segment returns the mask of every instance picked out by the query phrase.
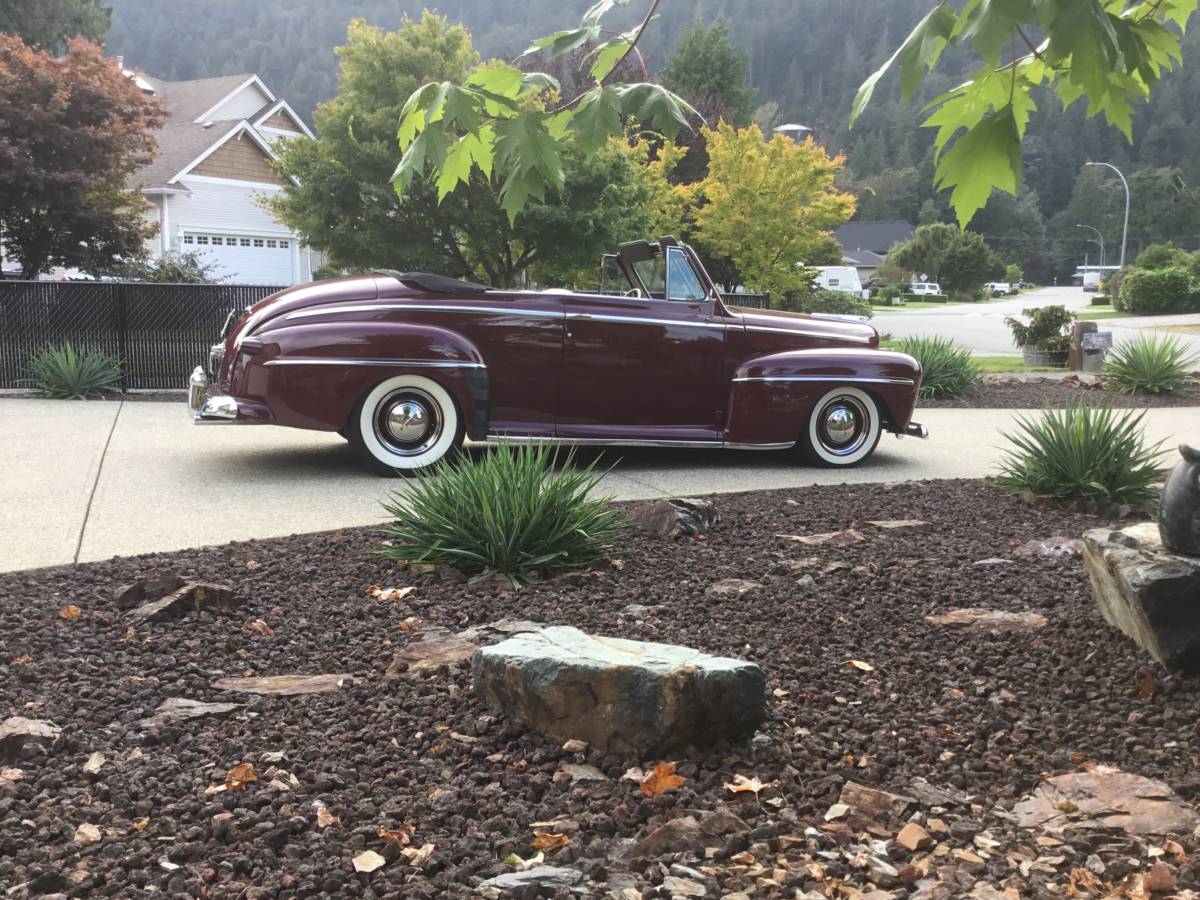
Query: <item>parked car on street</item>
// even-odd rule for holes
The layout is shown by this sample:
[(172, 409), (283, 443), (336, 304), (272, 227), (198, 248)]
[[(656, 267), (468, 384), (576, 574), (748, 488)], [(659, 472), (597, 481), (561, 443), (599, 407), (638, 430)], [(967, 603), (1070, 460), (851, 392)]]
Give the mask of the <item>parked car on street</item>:
[(941, 295), (940, 285), (936, 283), (924, 282), (914, 282), (909, 287), (909, 292), (914, 294), (923, 295)]
[(984, 289), (992, 296), (1006, 296), (1018, 293), (1017, 289), (1012, 284), (1005, 282), (990, 282), (983, 285)]
[(870, 295), (861, 283), (857, 268), (850, 266), (826, 266), (816, 268), (817, 275), (813, 282), (815, 286), (828, 290), (852, 294), (863, 299), (868, 299)]
[(198, 366), (190, 380), (189, 401), (196, 423), (264, 423), (341, 433), (369, 465), (387, 475), (422, 469), (452, 455), (467, 437), (474, 441), (528, 441), (573, 444), (799, 450), (814, 464), (852, 466), (870, 457), (883, 431), (925, 438), (927, 430), (912, 420), (922, 368), (911, 356), (879, 348), (879, 335), (869, 325), (836, 317), (727, 306), (692, 248), (671, 238), (626, 243), (604, 261), (602, 293), (499, 290), (434, 274), (387, 272), (293, 287), (266, 298), (227, 323), (206, 368)]

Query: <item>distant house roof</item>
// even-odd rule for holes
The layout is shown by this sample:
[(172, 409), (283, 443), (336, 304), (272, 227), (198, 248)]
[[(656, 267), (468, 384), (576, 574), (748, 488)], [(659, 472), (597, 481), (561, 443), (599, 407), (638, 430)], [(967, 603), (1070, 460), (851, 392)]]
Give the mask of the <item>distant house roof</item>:
[(844, 252), (844, 261), (858, 268), (877, 268), (884, 260), (885, 256), (871, 250), (855, 250)]
[(172, 123), (191, 122), (216, 105), (253, 77), (250, 73), (185, 81), (169, 82), (143, 75), (143, 79), (152, 86), (156, 95), (164, 99), (169, 119)]
[(834, 233), (844, 252), (849, 253), (860, 250), (868, 250), (885, 255), (894, 244), (910, 239), (915, 228), (904, 220), (866, 220), (849, 222), (843, 225)]

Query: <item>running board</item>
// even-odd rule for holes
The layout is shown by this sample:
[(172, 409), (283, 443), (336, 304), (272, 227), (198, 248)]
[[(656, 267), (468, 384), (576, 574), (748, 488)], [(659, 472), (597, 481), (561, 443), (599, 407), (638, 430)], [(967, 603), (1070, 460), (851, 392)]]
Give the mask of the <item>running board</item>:
[(553, 445), (650, 447), (662, 448), (679, 447), (719, 449), (763, 450), (778, 450), (789, 449), (795, 446), (795, 442), (771, 443), (736, 443), (711, 440), (663, 439), (635, 439), (543, 436), (502, 435), (488, 434), (486, 441), (505, 444), (518, 443), (531, 443)]

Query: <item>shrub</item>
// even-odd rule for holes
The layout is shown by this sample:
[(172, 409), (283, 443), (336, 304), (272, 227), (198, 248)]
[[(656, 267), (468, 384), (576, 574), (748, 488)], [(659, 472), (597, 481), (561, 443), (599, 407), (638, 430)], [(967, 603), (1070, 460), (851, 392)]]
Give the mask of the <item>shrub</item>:
[(1073, 314), (1060, 305), (1051, 305), (1023, 310), (1023, 315), (1030, 320), (1027, 324), (1016, 318), (1006, 318), (1005, 322), (1013, 333), (1014, 341), (1017, 347), (1033, 349), (1049, 352), (1068, 352), (1070, 348), (1069, 327), (1074, 318)]
[(122, 365), (118, 359), (96, 351), (85, 350), (78, 353), (69, 341), (60, 345), (48, 347), (33, 357), (30, 366), (32, 380), (48, 397), (62, 399), (85, 399), (103, 392), (119, 390), (119, 383), (122, 376)]
[(919, 360), (923, 373), (919, 394), (919, 398), (960, 397), (976, 387), (980, 380), (980, 369), (972, 358), (970, 350), (946, 338), (938, 336), (903, 338), (897, 349)]
[(1159, 269), (1132, 268), (1123, 277), (1120, 288), (1123, 309), (1141, 315), (1186, 311), (1199, 305), (1192, 291), (1192, 280), (1187, 269), (1178, 265)]
[(1141, 334), (1117, 346), (1105, 360), (1104, 375), (1109, 387), (1120, 392), (1132, 394), (1140, 392), (1159, 394), (1179, 394), (1188, 390), (1191, 373), (1196, 369), (1197, 360), (1179, 339), (1172, 336), (1158, 336), (1150, 334)]
[(785, 296), (782, 308), (788, 310), (797, 312), (863, 316), (869, 318), (872, 312), (870, 301), (851, 293), (817, 288), (805, 293)]
[(1118, 270), (1113, 272), (1103, 279), (1102, 286), (1105, 297), (1115, 310), (1124, 312), (1125, 308), (1121, 295), (1121, 288), (1125, 273), (1125, 270)]
[(1045, 409), (1039, 418), (1017, 418), (1017, 431), (1005, 436), (1015, 446), (1002, 462), (997, 486), (1011, 493), (1029, 492), (1058, 500), (1140, 505), (1149, 503), (1155, 495), (1155, 483), (1162, 477), (1159, 444), (1146, 445), (1142, 428), (1145, 411), (1123, 410), (1074, 403), (1062, 409)]
[(1004, 280), (1015, 287), (1018, 283), (1024, 281), (1024, 275), (1022, 267), (1016, 263), (1011, 263), (1005, 266)]
[(1155, 270), (1186, 265), (1188, 253), (1171, 244), (1149, 244), (1139, 254), (1134, 263), (1137, 268), (1145, 270)]
[(515, 583), (536, 581), (538, 577), (586, 566), (615, 552), (623, 542), (626, 524), (622, 515), (593, 493), (603, 474), (592, 464), (580, 470), (572, 465), (573, 453), (568, 455), (562, 470), (555, 472), (553, 449), (526, 445), (515, 449), (491, 449), (478, 459), (462, 456), (457, 463), (443, 463), (433, 475), (411, 484), (406, 492), (393, 494), (383, 507), (394, 521), (382, 529), (392, 542), (376, 551), (385, 558), (448, 565), (467, 575), (481, 579), (499, 573)]

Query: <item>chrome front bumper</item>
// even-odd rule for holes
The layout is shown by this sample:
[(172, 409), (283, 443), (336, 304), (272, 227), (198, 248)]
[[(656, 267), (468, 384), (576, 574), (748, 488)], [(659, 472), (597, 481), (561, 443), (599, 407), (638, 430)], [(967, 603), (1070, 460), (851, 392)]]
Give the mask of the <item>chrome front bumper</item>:
[(188, 391), (188, 405), (193, 414), (194, 424), (238, 424), (246, 420), (239, 419), (238, 405), (235, 398), (223, 395), (207, 397), (209, 382), (203, 367), (198, 366), (189, 378)]
[(911, 422), (906, 426), (904, 434), (910, 436), (926, 439), (929, 437), (929, 431), (927, 427), (919, 423)]

